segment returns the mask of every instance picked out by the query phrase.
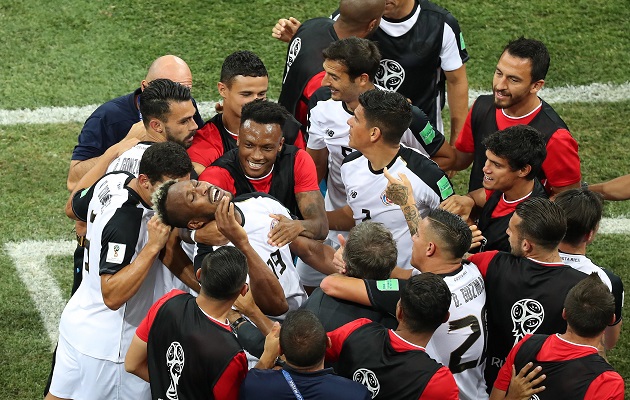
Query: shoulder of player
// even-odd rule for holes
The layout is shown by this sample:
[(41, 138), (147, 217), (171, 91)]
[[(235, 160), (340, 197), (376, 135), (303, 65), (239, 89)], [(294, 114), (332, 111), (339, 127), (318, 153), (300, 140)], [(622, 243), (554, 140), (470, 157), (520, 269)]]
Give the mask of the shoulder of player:
[(95, 109), (88, 119), (88, 120), (96, 118), (102, 120), (107, 125), (113, 125), (125, 121), (130, 121), (134, 123), (140, 120), (138, 111), (135, 107), (134, 102), (135, 92), (115, 98), (104, 103)]
[(555, 124), (558, 126), (558, 130), (564, 129), (569, 133), (569, 129), (564, 121), (557, 113), (550, 104), (541, 99), (542, 103), (541, 112), (544, 115)]
[(338, 103), (331, 99), (331, 92), (329, 87), (322, 86), (313, 93), (309, 101), (309, 105), (311, 112), (317, 110), (317, 112), (326, 108), (334, 107), (334, 103)]
[(363, 155), (362, 153), (356, 150), (349, 154), (343, 159), (342, 163), (342, 167), (347, 164), (351, 164), (364, 156)]
[(416, 150), (405, 146), (401, 145), (399, 156), (405, 163), (407, 168), (415, 175), (424, 180), (429, 179), (433, 180), (433, 178), (439, 179), (445, 175), (444, 171), (441, 170), (437, 164)]
[(312, 30), (318, 31), (323, 29), (327, 29), (334, 24), (334, 20), (327, 17), (317, 17), (308, 20), (302, 23), (298, 29), (295, 35), (297, 37), (304, 38), (304, 34), (310, 34)]

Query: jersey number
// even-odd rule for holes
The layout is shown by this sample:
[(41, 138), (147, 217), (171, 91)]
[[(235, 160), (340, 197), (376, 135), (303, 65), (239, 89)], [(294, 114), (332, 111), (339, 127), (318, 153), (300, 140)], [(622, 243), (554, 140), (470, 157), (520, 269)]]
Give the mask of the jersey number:
[[(279, 249), (274, 252), (270, 254), (270, 258), (266, 262), (267, 264), (272, 270), (277, 278), (286, 270), (286, 265), (283, 260)], [(280, 269), (277, 273), (276, 269)]]
[[(485, 317), (485, 306), (481, 311), (481, 315), (482, 319), (481, 323), (474, 315), (469, 315), (463, 318), (449, 322), (448, 333), (469, 327), (472, 332), (460, 346), (451, 353), (448, 367), (453, 374), (462, 372), (468, 369), (473, 368), (480, 364), (485, 353), (485, 344), (486, 340), (485, 333), (485, 328), (486, 324)], [(484, 349), (482, 356), (479, 360), (473, 360), (463, 363), (461, 361), (465, 352), (472, 347), (475, 342), (482, 336), (482, 328), (484, 332)]]
[(362, 221), (366, 221), (371, 219), (370, 212), (370, 210), (366, 209), (362, 209), (361, 212), (366, 215), (364, 216), (366, 217), (362, 218)]

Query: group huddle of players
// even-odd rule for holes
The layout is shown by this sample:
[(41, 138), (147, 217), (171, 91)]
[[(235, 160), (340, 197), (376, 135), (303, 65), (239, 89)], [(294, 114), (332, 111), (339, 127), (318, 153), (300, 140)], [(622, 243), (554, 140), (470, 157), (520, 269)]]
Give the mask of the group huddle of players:
[[(521, 37), (507, 44), (498, 58), (491, 95), (480, 96), (469, 110), (465, 63), (470, 59), (457, 20), (446, 10), (426, 0), (342, 0), (332, 16), (308, 20), (280, 19), (272, 36), (289, 43), (279, 102), (267, 101), (268, 75), (264, 63), (251, 51), (236, 51), (225, 58), (217, 88), (222, 99), (215, 116), (204, 123), (191, 96), (192, 75), (184, 60), (168, 54), (155, 60), (137, 91), (102, 104), (86, 121), (71, 159), (66, 214), (78, 222), (73, 294), (61, 317), (59, 341), (46, 399), (340, 398), (381, 399), (623, 398), (623, 380), (601, 355), (614, 346), (620, 334), (623, 286), (618, 276), (593, 264), (584, 254), (600, 223), (603, 199), (596, 192), (582, 189), (578, 146), (562, 119), (539, 96), (551, 59), (543, 42)], [(472, 165), (467, 195), (455, 195), (449, 176)], [(444, 137), (441, 112), (447, 100), (450, 108), (450, 142)]]

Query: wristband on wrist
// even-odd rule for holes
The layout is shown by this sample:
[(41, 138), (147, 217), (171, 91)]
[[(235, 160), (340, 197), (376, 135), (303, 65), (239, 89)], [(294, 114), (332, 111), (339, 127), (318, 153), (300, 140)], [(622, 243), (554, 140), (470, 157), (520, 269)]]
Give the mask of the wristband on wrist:
[(230, 324), (231, 327), (233, 331), (237, 331), (240, 326), (248, 320), (243, 317), (240, 317)]

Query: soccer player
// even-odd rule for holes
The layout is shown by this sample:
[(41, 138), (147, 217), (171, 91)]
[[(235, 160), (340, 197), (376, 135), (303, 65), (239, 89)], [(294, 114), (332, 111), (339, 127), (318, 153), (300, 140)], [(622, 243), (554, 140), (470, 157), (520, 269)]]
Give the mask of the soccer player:
[(332, 368), (324, 368), (324, 358), (329, 341), (323, 326), (314, 314), (307, 310), (296, 310), (288, 313), (280, 332), (280, 354), (284, 355), (286, 361), (282, 363), (282, 368), (278, 370), (265, 370), (253, 369), (249, 371), (241, 387), (240, 399), (284, 399), (289, 400), (298, 398), (318, 400), (343, 400), (347, 399), (370, 400), (372, 397), (366, 387), (357, 382), (335, 375)]
[(603, 212), (603, 202), (600, 194), (583, 189), (571, 189), (559, 194), (554, 200), (564, 211), (567, 217), (567, 232), (559, 245), (560, 255), (564, 263), (587, 274), (595, 272), (612, 292), (615, 299), (615, 322), (606, 327), (603, 338), (603, 343), (606, 350), (613, 348), (616, 344), (621, 331), (623, 299), (624, 295), (623, 284), (619, 276), (594, 264), (586, 255), (586, 248), (595, 238)]
[[(469, 400), (488, 398), (483, 374), (485, 362), (486, 328), (485, 306), (486, 296), (483, 278), (474, 264), (462, 261), (463, 256), (471, 245), (471, 231), (463, 220), (455, 215), (440, 209), (432, 209), (423, 220), (416, 220), (417, 232), (413, 237), (412, 266), (423, 274), (427, 272), (434, 273), (442, 277), (448, 286), (452, 297), (449, 313), (448, 321), (437, 328), (426, 346), (426, 353), (440, 363), (449, 367), (459, 388), (459, 398)], [(408, 283), (406, 279), (375, 280), (369, 279), (362, 280), (339, 275), (332, 275), (322, 280), (321, 289), (329, 295), (348, 301), (354, 301), (373, 308), (383, 313), (395, 315), (397, 304), (403, 291)], [(400, 203), (404, 206), (408, 202), (400, 197)], [(404, 271), (408, 273), (407, 278), (411, 276), (411, 271)], [(413, 202), (408, 205), (414, 207)]]
[[(227, 320), (227, 315), (237, 297), (248, 292), (246, 281), (248, 268), (246, 257), (236, 248), (229, 246), (219, 248), (204, 259), (202, 266), (197, 272), (201, 289), (198, 297), (176, 290), (167, 294), (154, 304), (136, 331), (125, 360), (125, 369), (150, 383), (152, 398), (197, 398), (238, 399), (240, 384), (248, 371), (246, 357)], [(272, 368), (278, 353), (276, 348), (262, 356), (257, 368)], [(272, 331), (270, 338), (277, 334)]]
[(307, 117), (309, 101), (312, 95), (320, 86), (324, 76), (322, 51), (335, 41), (350, 37), (366, 38), (374, 32), (378, 27), (385, 5), (384, 0), (339, 0), (339, 17), (335, 20), (328, 18), (316, 18), (305, 21), (297, 30), (289, 43), (286, 61), (283, 76), (282, 88), (278, 102), (297, 118), (303, 126), (307, 126)]
[(159, 184), (167, 179), (188, 178), (192, 165), (184, 149), (173, 143), (167, 142), (154, 145), (146, 151), (141, 161), (139, 177), (123, 172), (106, 175), (89, 188), (77, 193), (71, 201), (75, 217), (87, 222), (87, 239), (90, 245), (85, 250), (84, 280), (63, 310), (59, 326), (60, 333), (51, 385), (46, 399), (149, 399), (148, 384), (124, 371), (124, 358), (135, 330), (153, 302), (156, 285), (156, 271), (161, 270), (160, 253), (170, 234), (170, 227), (159, 221), (152, 209), (151, 196)]
[(226, 153), (217, 160), (200, 175), (200, 180), (209, 182), (228, 191), (236, 196), (247, 193), (256, 192), (268, 193), (279, 201), (294, 215), (298, 216), (300, 220), (293, 220), (283, 217), (278, 217), (278, 222), (270, 234), (270, 243), (281, 247), (290, 242), (300, 235), (317, 239), (324, 239), (328, 231), (323, 199), (318, 187), (314, 162), (306, 152), (294, 146), (285, 144), (282, 135), (282, 127), (291, 116), (281, 105), (267, 101), (254, 101), (243, 106), (237, 148)]
[[(278, 212), (281, 207), (276, 200), (264, 201), (258, 200), (259, 196), (252, 195), (244, 196), (243, 201), (238, 203), (245, 209), (252, 210), (251, 219), (236, 204), (230, 203), (230, 196), (228, 192), (206, 182), (193, 180), (181, 182), (167, 182), (157, 192), (154, 203), (162, 220), (177, 228), (199, 229), (214, 220), (216, 215), (212, 210), (218, 205), (221, 211), (226, 210), (230, 219), (234, 237), (229, 240), (247, 256), (249, 267), (249, 282), (255, 302), (266, 315), (279, 316), (288, 311), (289, 305), (285, 293), (296, 302), (292, 304), (296, 309), (305, 297), (294, 269), (286, 268), (291, 259), (290, 251), (269, 245), (261, 236), (266, 237), (275, 219), (269, 217), (271, 211)], [(281, 284), (287, 283), (286, 290)]]
[[(464, 64), (469, 58), (458, 22), (448, 11), (427, 0), (399, 0), (386, 2), (384, 13), (379, 27), (371, 38), (377, 44), (382, 55), (381, 65), (376, 78), (377, 84), (390, 90), (398, 91), (411, 100), (413, 104), (425, 112), (429, 117), (431, 122), (439, 131), (443, 131), (441, 111), (445, 103), (445, 86), (448, 93), (448, 100), (451, 119), (451, 144), (454, 143), (463, 125), (468, 109), (468, 83)], [(299, 21), (281, 19), (274, 28), (274, 36), (286, 39), (285, 30), (296, 31)]]
[(431, 208), (437, 208), (441, 202), (454, 193), (453, 187), (444, 172), (433, 162), (416, 150), (400, 144), (400, 140), (412, 120), (412, 107), (400, 93), (378, 90), (371, 90), (359, 95), (359, 103), (348, 123), (350, 127), (349, 136), (349, 146), (358, 150), (348, 155), (341, 166), (341, 175), (345, 190), (347, 205), (328, 213), (329, 228), (336, 230), (349, 230), (355, 225), (368, 220), (382, 223), (387, 228), (391, 230), (398, 247), (398, 256), (397, 265), (402, 268), (409, 269), (412, 243), (409, 228), (399, 207), (392, 202), (386, 195), (388, 180), (383, 174), (383, 170), (386, 166), (392, 173), (403, 173), (407, 175), (413, 187), (415, 201), (421, 216), (425, 216)]
[(458, 388), (450, 371), (427, 355), (425, 349), (435, 330), (448, 319), (448, 311), (451, 300), (451, 294), (448, 287), (442, 278), (432, 273), (424, 273), (411, 278), (402, 292), (396, 310), (396, 317), (399, 323), (395, 331), (366, 319), (359, 319), (342, 326), (328, 334), (332, 345), (326, 352), (326, 361), (339, 362), (337, 371), (340, 375), (363, 383), (370, 391), (373, 399), (458, 399)]
[(491, 400), (504, 399), (510, 390), (509, 385), (514, 367), (518, 370), (529, 363), (542, 367), (541, 373), (545, 375), (543, 390), (536, 394), (536, 399), (609, 399), (620, 400), (624, 398), (624, 380), (598, 353), (597, 349), (606, 328), (614, 319), (614, 298), (595, 273), (575, 285), (567, 294), (562, 312), (562, 318), (566, 320), (566, 332), (547, 335), (527, 335), (514, 346), (501, 369), (492, 391)]
[[(349, 233), (348, 238), (343, 249), (343, 258), (345, 262), (345, 276), (360, 279), (381, 280), (388, 279), (396, 264), (397, 256), (397, 247), (392, 235), (383, 225), (369, 221), (367, 221), (352, 228)], [(365, 305), (350, 301), (344, 301), (328, 295), (319, 286), (313, 292), (303, 306), (317, 315), (327, 332), (334, 330), (347, 323), (359, 318), (365, 318), (382, 324), (389, 328), (396, 328), (395, 312), (382, 312)]]
[(471, 255), (468, 259), (478, 267), (485, 280), (487, 297), (488, 344), (486, 355), (486, 367), (485, 376), (488, 387), (492, 387), (499, 370), (512, 347), (527, 334), (536, 333), (552, 334), (566, 330), (566, 323), (562, 318), (562, 305), (568, 291), (587, 275), (563, 264), (558, 252), (558, 246), (567, 231), (566, 218), (561, 208), (549, 200), (537, 197), (528, 199), (518, 205), (509, 222), (508, 231), (511, 253), (491, 251)]
[(531, 197), (548, 198), (544, 188), (536, 177), (546, 156), (545, 142), (541, 134), (535, 129), (526, 125), (517, 125), (494, 133), (485, 138), (482, 143), (486, 149), (486, 160), (483, 170), (484, 174), (483, 187), (471, 192), (464, 196), (452, 196), (441, 204), (443, 209), (458, 214), (466, 221), (471, 214), (480, 214), (476, 224), (483, 234), (486, 240), (480, 247), (471, 250), (470, 252), (497, 250), (509, 252), (510, 246), (506, 232), (509, 221), (517, 205)]
[[(221, 156), (230, 150), (236, 148), (241, 119), (241, 109), (245, 104), (255, 100), (266, 100), (268, 85), (268, 75), (267, 70), (261, 59), (254, 52), (239, 50), (226, 57), (222, 66), (220, 80), (217, 84), (218, 92), (222, 99), (222, 112), (217, 114), (213, 118), (202, 124), (188, 151), (196, 171), (199, 174)], [(305, 142), (300, 125), (295, 119), (289, 118), (283, 127), (283, 136), (287, 144), (291, 144), (303, 149), (305, 148)]]
[(550, 57), (546, 47), (542, 42), (521, 37), (507, 44), (498, 62), (493, 79), (493, 95), (481, 95), (475, 102), (468, 115), (462, 131), (455, 144), (457, 156), (456, 170), (463, 170), (472, 164), (469, 186), (469, 192), (482, 187), (484, 175), (482, 170), (486, 160), (485, 149), (481, 142), (486, 136), (498, 130), (521, 124), (530, 125), (542, 133), (546, 143), (547, 154), (539, 178), (550, 196), (570, 188), (579, 187), (581, 178), (577, 143), (570, 133), (566, 125), (549, 104), (537, 97), (544, 84), (550, 61)]
[[(379, 67), (380, 54), (376, 45), (367, 39), (348, 38), (333, 43), (323, 52), (325, 76), (322, 82), (324, 86), (315, 93), (311, 100), (309, 135), (306, 151), (313, 157), (318, 173), (318, 180), (327, 179), (327, 189), (325, 201), (327, 211), (332, 211), (347, 205), (345, 189), (341, 177), (340, 167), (345, 157), (354, 150), (349, 144), (349, 127), (347, 122), (359, 104), (359, 95), (375, 88), (374, 79)], [(443, 169), (447, 169), (454, 158), (452, 150), (440, 132), (434, 130), (427, 116), (418, 107), (412, 107), (412, 122), (403, 135), (400, 142), (429, 156)], [(323, 276), (302, 263), (298, 263), (298, 269), (305, 285), (317, 287)], [(339, 246), (337, 235), (348, 233), (331, 230), (326, 242), (335, 248)]]

